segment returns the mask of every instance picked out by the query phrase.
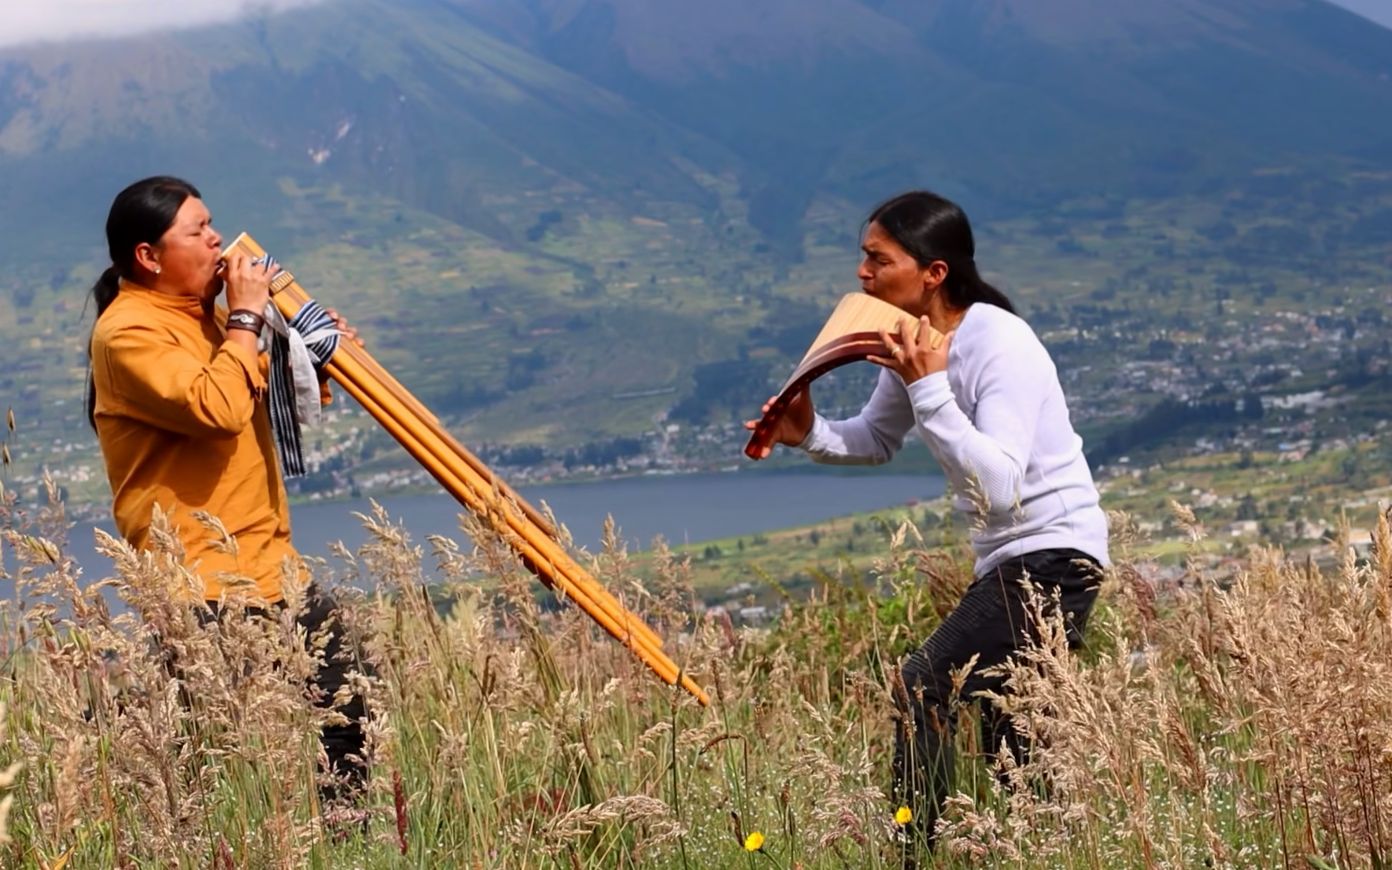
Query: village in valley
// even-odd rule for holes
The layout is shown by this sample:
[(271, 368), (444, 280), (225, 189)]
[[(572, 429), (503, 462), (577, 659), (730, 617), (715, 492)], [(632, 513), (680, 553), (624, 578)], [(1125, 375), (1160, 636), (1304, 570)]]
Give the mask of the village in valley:
[[(978, 246), (991, 254), (988, 276), (1011, 295), (1054, 359), (1107, 510), (1127, 512), (1163, 571), (1176, 572), (1197, 555), (1215, 565), (1265, 545), (1332, 560), (1337, 541), (1363, 545), (1380, 505), (1392, 497), (1392, 261), (1376, 226), (1392, 209), (1392, 176), (1306, 167), (1252, 177), (1219, 200), (1200, 195), (1166, 201), (1086, 200), (1043, 214), (982, 223)], [(391, 259), (339, 242), (295, 256), (297, 272), (354, 289), (334, 301), (347, 312), (371, 312), (383, 287), (411, 293), (441, 316), (467, 302), (469, 317), (463, 325), (408, 335), (376, 328), (372, 316), (353, 317), (381, 358), (474, 452), (514, 486), (644, 475), (757, 471), (742, 455), (746, 420), (791, 371), (848, 281), (855, 254), (846, 237), (855, 217), (848, 209), (812, 208), (800, 259), (771, 262), (765, 245), (740, 241), (747, 228), (728, 179), (705, 180), (725, 201), (719, 214), (622, 221), (569, 213), (570, 199), (526, 204), (515, 219), (538, 248), (559, 254), (590, 244), (593, 266), (536, 271), (517, 253), (430, 220), (376, 243)], [(84, 285), (93, 267), (61, 269), (44, 282), (32, 274), (0, 275), (0, 329), (24, 348), (0, 373), (0, 386), (16, 417), (5, 484), (32, 505), (44, 499), (43, 474), (51, 472), (73, 520), (104, 520), (110, 496), (80, 397), (86, 370)], [(305, 435), (308, 476), (290, 482), (291, 498), (303, 502), (439, 490), (433, 479), (339, 389), (320, 426)], [(698, 323), (704, 361), (676, 358), (651, 366), (636, 345), (621, 359), (607, 331), (624, 299), (659, 305), (665, 293), (679, 299), (665, 318), (646, 322), (679, 347)], [(853, 416), (877, 372), (858, 363), (817, 381), (813, 396), (825, 416)], [(383, 231), (378, 212), (333, 192), (288, 188), (315, 208), (341, 215), (347, 240)], [(811, 548), (804, 545), (783, 569), (788, 577), (851, 555), (864, 564), (870, 538), (838, 553), (833, 535)], [(1174, 519), (1174, 503), (1192, 509), (1207, 533), (1197, 552)], [(909, 446), (893, 470), (934, 474), (937, 467), (922, 446)], [(708, 554), (731, 549), (716, 541), (694, 546), (697, 568), (734, 583)], [(581, 401), (593, 411), (562, 425), (549, 411), (556, 401)], [(570, 396), (576, 371), (592, 371), (583, 396)], [(763, 466), (806, 466), (802, 458), (781, 453)], [(444, 354), (460, 355), (447, 371), (430, 363)], [(1292, 207), (1288, 188), (1303, 190), (1308, 202)], [(645, 281), (632, 280), (639, 261), (652, 270)], [(485, 279), (518, 283), (484, 292)]]
[[(1332, 304), (1304, 311), (1275, 307), (1167, 322), (1145, 315), (1100, 318), (1092, 303), (1044, 307), (1038, 328), (1057, 360), (1108, 510), (1127, 512), (1152, 562), (1156, 580), (1177, 582), (1196, 560), (1209, 569), (1236, 562), (1254, 546), (1279, 546), (1329, 563), (1344, 545), (1366, 554), (1371, 526), (1380, 506), (1392, 499), (1392, 373), (1384, 311), (1392, 307), (1392, 287), (1345, 288)], [(618, 477), (743, 470), (744, 429), (736, 421), (699, 425), (659, 417), (644, 434), (564, 448), (490, 443), (475, 446), (481, 457), (515, 486)], [(290, 482), (292, 497), (304, 502), (435, 490), (435, 483), (348, 398), (338, 393), (320, 428), (307, 436), (309, 476)], [(21, 415), (6, 486), (39, 499), (45, 467), (68, 496), (70, 519), (105, 519), (104, 485), (90, 432), (80, 427), (55, 434), (42, 444), (28, 434)], [(887, 526), (856, 517), (786, 533), (799, 545), (786, 553), (786, 579), (808, 581), (815, 567), (868, 569)], [(741, 560), (776, 570), (776, 560), (759, 556), (770, 535), (696, 544), (689, 547), (700, 586), (737, 613), (751, 606)], [(888, 506), (886, 510), (929, 529), (953, 522), (946, 498), (912, 507)], [(828, 379), (825, 387), (833, 396), (861, 394), (873, 373), (866, 364)], [(1175, 521), (1175, 504), (1191, 509), (1206, 533), (1197, 545)], [(933, 462), (923, 450), (910, 447), (903, 458), (929, 471)], [(829, 414), (854, 414), (854, 403), (822, 407)]]

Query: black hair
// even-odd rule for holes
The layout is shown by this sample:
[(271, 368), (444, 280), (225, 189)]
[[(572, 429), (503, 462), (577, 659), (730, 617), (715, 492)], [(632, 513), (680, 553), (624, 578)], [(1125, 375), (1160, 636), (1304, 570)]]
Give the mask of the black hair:
[[(191, 183), (169, 176), (156, 176), (132, 183), (118, 194), (112, 204), (105, 226), (108, 249), (112, 265), (105, 270), (91, 288), (97, 320), (117, 297), (121, 279), (133, 280), (135, 275), (135, 248), (142, 243), (155, 245), (171, 226), (184, 202), (191, 197), (201, 199), (201, 194)], [(87, 403), (86, 408), (89, 422), (95, 430), (95, 385), (92, 379), (89, 362)]]
[(948, 265), (948, 273), (943, 285), (949, 305), (961, 310), (976, 302), (991, 304), (1015, 314), (1015, 309), (1006, 295), (983, 279), (976, 266), (974, 237), (965, 212), (955, 203), (932, 192), (919, 190), (900, 194), (878, 205), (866, 220), (866, 225), (876, 223), (923, 267), (939, 259)]

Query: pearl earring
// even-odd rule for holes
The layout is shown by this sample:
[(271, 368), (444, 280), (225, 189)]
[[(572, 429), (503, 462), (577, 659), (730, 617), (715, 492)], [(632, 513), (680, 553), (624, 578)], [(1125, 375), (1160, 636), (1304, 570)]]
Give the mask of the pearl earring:
[(161, 268), (157, 266), (154, 270), (154, 275), (155, 273), (157, 275), (161, 273)]

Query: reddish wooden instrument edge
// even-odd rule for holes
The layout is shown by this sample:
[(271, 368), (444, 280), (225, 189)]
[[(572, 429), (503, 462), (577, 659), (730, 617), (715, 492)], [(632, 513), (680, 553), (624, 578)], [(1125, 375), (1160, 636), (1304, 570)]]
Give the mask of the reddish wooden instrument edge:
[(837, 368), (874, 356), (888, 356), (888, 348), (881, 339), (879, 332), (856, 332), (842, 336), (828, 343), (807, 358), (787, 381), (757, 424), (743, 451), (750, 459), (761, 460), (763, 452), (772, 442), (774, 428), (786, 412), (790, 401), (812, 381)]

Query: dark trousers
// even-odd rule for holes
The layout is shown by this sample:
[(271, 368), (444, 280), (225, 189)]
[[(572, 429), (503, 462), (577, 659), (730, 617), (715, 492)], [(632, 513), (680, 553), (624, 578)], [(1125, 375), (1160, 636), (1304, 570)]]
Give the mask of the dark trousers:
[[(338, 603), (316, 584), (311, 584), (306, 591), (303, 609), (296, 620), (305, 631), (308, 643), (326, 631), (328, 640), (322, 651), (323, 662), (308, 688), (316, 706), (329, 707), (340, 689), (346, 684), (350, 671), (372, 674), (371, 666), (358, 655), (355, 647), (346, 642), (338, 622)], [(366, 715), (366, 703), (360, 694), (354, 693), (337, 710), (348, 720), (346, 724), (325, 726), (321, 732), (321, 742), (328, 760), (328, 783), (321, 788), (321, 798), (326, 802), (355, 797), (367, 783), (367, 768), (362, 760), (365, 741), (361, 721)], [(205, 608), (199, 610), (200, 621), (206, 623), (221, 619), (222, 615), (216, 602), (206, 602)], [(250, 615), (269, 616), (265, 610), (252, 608), (246, 612)], [(273, 606), (283, 610), (283, 602)]]
[[(1026, 574), (1047, 603), (1058, 593), (1070, 647), (1078, 647), (1102, 576), (1098, 562), (1078, 550), (1052, 548), (1008, 560), (972, 582), (957, 606), (919, 649), (906, 658), (901, 671), (906, 697), (899, 697), (903, 720), (898, 727), (893, 767), (895, 798), (914, 812), (913, 828), (929, 841), (952, 782), (954, 763), (951, 671), (980, 656), (959, 692), (961, 701), (972, 700), (978, 691), (1002, 691), (1004, 677), (983, 675), (983, 671), (1006, 661), (1035, 637), (1027, 617), (1028, 594), (1018, 581)], [(994, 755), (1004, 743), (1020, 763), (1027, 761), (1027, 750), (1006, 717), (988, 702), (981, 705), (982, 748)]]

